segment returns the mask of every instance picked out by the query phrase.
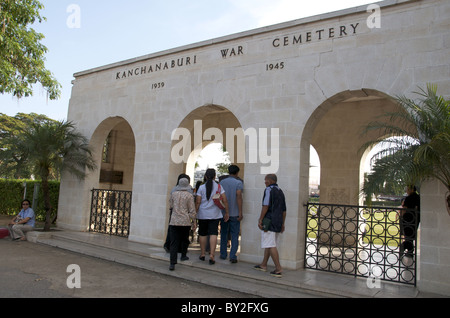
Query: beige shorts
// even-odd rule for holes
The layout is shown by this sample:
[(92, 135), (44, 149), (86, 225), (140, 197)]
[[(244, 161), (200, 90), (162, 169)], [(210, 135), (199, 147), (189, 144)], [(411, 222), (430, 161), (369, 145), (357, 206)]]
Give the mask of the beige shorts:
[(261, 231), (261, 248), (268, 248), (277, 247), (277, 243), (279, 235), (279, 233), (268, 231), (267, 232)]

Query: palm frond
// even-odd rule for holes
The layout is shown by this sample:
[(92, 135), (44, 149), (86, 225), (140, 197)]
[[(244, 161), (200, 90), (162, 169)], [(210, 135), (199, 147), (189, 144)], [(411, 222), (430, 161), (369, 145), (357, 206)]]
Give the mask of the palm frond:
[[(366, 179), (362, 192), (369, 196), (376, 192), (389, 178), (393, 179), (404, 184), (418, 184), (429, 178), (436, 178), (450, 190), (450, 102), (437, 94), (437, 85), (428, 85), (426, 90), (422, 89), (414, 93), (421, 97), (416, 101), (401, 95), (395, 98), (400, 108), (396, 111), (381, 115), (373, 122), (363, 128), (363, 133), (376, 132), (380, 137), (367, 142), (361, 147), (360, 151), (367, 149), (381, 143), (385, 147), (372, 157), (373, 170)], [(385, 138), (394, 136), (399, 138)]]

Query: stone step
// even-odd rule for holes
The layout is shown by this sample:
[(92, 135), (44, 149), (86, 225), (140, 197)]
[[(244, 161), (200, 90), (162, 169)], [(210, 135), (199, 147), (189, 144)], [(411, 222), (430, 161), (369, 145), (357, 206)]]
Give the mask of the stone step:
[[(344, 295), (340, 292), (306, 285), (300, 285), (291, 280), (283, 280), (272, 277), (267, 273), (262, 274), (252, 269), (253, 265), (240, 263), (240, 267), (230, 264), (228, 260), (216, 260), (214, 267), (205, 262), (199, 262), (197, 253), (192, 253), (190, 260), (177, 263), (175, 271), (169, 271), (169, 254), (164, 252), (163, 248), (154, 247), (138, 243), (131, 243), (133, 249), (126, 248), (82, 239), (78, 237), (65, 234), (34, 232), (36, 233), (29, 236), (35, 238), (35, 243), (43, 244), (93, 257), (163, 274), (226, 289), (233, 290), (261, 297), (303, 298), (314, 297), (347, 297), (351, 295)], [(104, 237), (107, 242), (108, 237)]]

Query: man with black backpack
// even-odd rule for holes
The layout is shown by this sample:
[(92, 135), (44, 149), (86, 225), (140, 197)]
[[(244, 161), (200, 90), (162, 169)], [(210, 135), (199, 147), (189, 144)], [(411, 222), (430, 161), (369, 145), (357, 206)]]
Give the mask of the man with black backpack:
[(282, 268), (279, 261), (279, 256), (277, 248), (277, 241), (279, 234), (284, 232), (285, 228), (286, 209), (286, 205), (284, 193), (277, 185), (277, 176), (274, 174), (268, 174), (265, 178), (265, 182), (266, 188), (264, 192), (261, 214), (259, 219), (258, 226), (262, 231), (261, 242), (261, 247), (265, 249), (262, 263), (254, 267), (256, 270), (267, 271), (267, 263), (270, 257), (271, 257), (276, 267), (274, 271), (270, 272), (271, 275), (277, 277), (282, 277)]

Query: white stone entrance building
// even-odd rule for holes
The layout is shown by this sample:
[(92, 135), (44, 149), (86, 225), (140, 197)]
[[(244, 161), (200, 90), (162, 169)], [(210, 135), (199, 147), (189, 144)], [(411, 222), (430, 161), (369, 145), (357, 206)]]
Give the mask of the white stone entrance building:
[[(358, 205), (362, 174), (361, 164), (366, 154), (357, 152), (366, 139), (375, 136), (361, 136), (361, 127), (393, 107), (391, 96), (404, 95), (411, 97), (413, 92), (429, 83), (437, 84), (439, 94), (448, 96), (450, 91), (450, 0), (388, 0), (379, 3), (374, 12), (364, 6), (293, 21), (201, 42), (100, 67), (75, 74), (68, 117), (90, 141), (99, 168), (82, 181), (68, 175), (62, 177), (57, 227), (79, 231), (89, 231), (91, 189), (108, 189), (132, 191), (131, 218), (128, 240), (162, 246), (166, 235), (168, 220), (168, 195), (180, 173), (189, 172), (193, 178), (193, 165), (199, 150), (215, 138), (223, 143), (232, 154), (232, 160), (240, 166), (245, 188), (240, 259), (254, 263), (261, 261), (260, 232), (257, 226), (264, 186), (264, 173), (275, 172), (287, 199), (286, 231), (281, 237), (280, 257), (284, 268), (299, 269), (304, 266), (306, 213), (304, 205), (308, 200), (308, 187), (311, 144), (318, 151), (321, 167), (321, 202)], [(445, 188), (431, 181), (421, 189), (422, 203), (418, 287), (424, 290), (450, 294), (450, 219), (444, 204)], [(240, 129), (247, 135), (244, 144), (232, 135)]]

